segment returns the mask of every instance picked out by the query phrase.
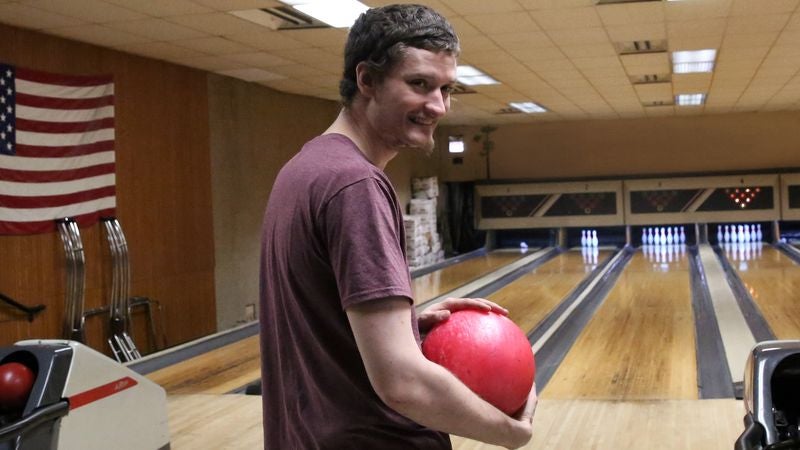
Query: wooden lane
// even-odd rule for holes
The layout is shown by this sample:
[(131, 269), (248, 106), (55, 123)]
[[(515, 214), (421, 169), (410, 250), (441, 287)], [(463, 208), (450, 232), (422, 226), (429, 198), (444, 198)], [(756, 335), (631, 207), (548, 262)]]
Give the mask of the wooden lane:
[(260, 358), (259, 335), (254, 335), (227, 345), (147, 374), (147, 378), (161, 385), (170, 395), (177, 394), (222, 394), (236, 390), (260, 378)]
[[(147, 377), (164, 387), (169, 394), (222, 394), (236, 390), (260, 378), (260, 350), (257, 335), (218, 348), (147, 374)], [(423, 292), (424, 300), (440, 295), (517, 260), (526, 255), (516, 251), (495, 251), (483, 256), (469, 259), (413, 280), (416, 292)]]
[[(509, 317), (526, 332), (533, 330), (581, 281), (593, 268), (595, 264), (584, 258), (580, 251), (572, 250), (561, 254), (524, 276), (518, 279), (489, 296), (491, 300), (501, 305), (509, 310)], [(597, 261), (601, 262), (610, 257), (612, 252), (608, 250), (598, 251)]]
[(416, 278), (412, 280), (412, 290), (416, 304), (420, 304), (453, 290), (528, 255), (519, 251), (492, 251), (479, 257), (475, 257)]
[(800, 339), (800, 308), (796, 305), (800, 304), (800, 267), (778, 249), (760, 243), (750, 246), (724, 246), (726, 256), (736, 271), (763, 316), (778, 339)]
[[(729, 450), (743, 430), (741, 423), (744, 412), (743, 402), (732, 399), (702, 400), (672, 400), (627, 402), (607, 401), (542, 399), (537, 407), (532, 440), (522, 449), (565, 449), (620, 450), (624, 449), (695, 450)], [(454, 436), (451, 439), (454, 450), (493, 450), (502, 448)]]
[(633, 257), (609, 294), (582, 332), (542, 393), (542, 398), (561, 399), (652, 400), (659, 399), (697, 399), (695, 335), (687, 257), (678, 253), (670, 263), (663, 254), (648, 254), (638, 251)]
[[(533, 439), (523, 449), (592, 449), (597, 450), (650, 449), (729, 450), (743, 429), (741, 419), (745, 413), (741, 402), (731, 399), (709, 400), (676, 400), (631, 402), (541, 399), (538, 405), (535, 417)], [(202, 450), (209, 449), (246, 450), (263, 448), (261, 397), (255, 396), (232, 395), (181, 395), (167, 397), (172, 450)], [(487, 450), (500, 448), (455, 436), (451, 436), (454, 450)]]

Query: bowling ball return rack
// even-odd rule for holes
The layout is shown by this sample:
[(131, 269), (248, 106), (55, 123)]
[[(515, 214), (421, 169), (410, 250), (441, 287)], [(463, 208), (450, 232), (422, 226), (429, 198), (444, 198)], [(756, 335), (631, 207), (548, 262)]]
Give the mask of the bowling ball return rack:
[(167, 419), (166, 393), (162, 387), (116, 361), (76, 341), (64, 340), (30, 340), (16, 343), (12, 346), (0, 348), (0, 364), (15, 362), (23, 364), (35, 372), (34, 382), (24, 406), (20, 410), (0, 411), (0, 450), (105, 450), (112, 447), (116, 450), (166, 450), (171, 447)]
[(735, 450), (777, 450), (800, 449), (800, 341), (796, 340), (762, 341), (755, 345), (749, 354), (745, 369), (743, 400), (746, 412), (743, 420), (745, 429), (735, 443)]

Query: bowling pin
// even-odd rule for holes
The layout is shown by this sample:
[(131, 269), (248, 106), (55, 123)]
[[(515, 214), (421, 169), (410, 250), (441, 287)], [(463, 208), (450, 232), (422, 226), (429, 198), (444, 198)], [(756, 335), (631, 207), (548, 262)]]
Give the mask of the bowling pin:
[(667, 245), (671, 245), (673, 242), (672, 228), (671, 227), (667, 227), (666, 242)]
[(757, 232), (756, 230), (757, 240), (759, 242), (763, 242), (763, 236), (761, 226), (761, 224), (757, 224)]
[(581, 246), (584, 247), (587, 245), (587, 241), (586, 230), (584, 229), (585, 230), (581, 230)]
[(730, 242), (730, 236), (729, 229), (729, 225), (726, 224), (724, 227), (723, 242), (726, 243)]
[(653, 229), (651, 228), (647, 228), (648, 232), (648, 236), (647, 243), (649, 244), (653, 244)]
[(717, 235), (716, 233), (717, 239), (717, 243), (718, 245), (722, 243), (723, 241), (722, 227), (721, 225), (717, 225)]
[(592, 230), (591, 241), (591, 246), (596, 247), (598, 244), (597, 232), (596, 230)]
[(751, 239), (750, 226), (749, 224), (745, 224), (744, 227), (744, 241), (746, 242), (750, 242)]
[(660, 236), (659, 240), (659, 244), (664, 245), (666, 244), (666, 236), (664, 227), (660, 227), (660, 231), (659, 232)]
[(680, 229), (680, 242), (681, 244), (685, 244), (686, 240), (686, 238), (684, 226), (681, 226)]

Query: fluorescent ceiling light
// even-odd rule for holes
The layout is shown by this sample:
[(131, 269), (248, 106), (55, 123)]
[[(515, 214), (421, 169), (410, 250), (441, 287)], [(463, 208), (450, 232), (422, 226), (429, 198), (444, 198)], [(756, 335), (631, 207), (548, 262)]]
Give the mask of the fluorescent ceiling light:
[(698, 106), (704, 104), (706, 96), (706, 94), (700, 93), (696, 93), (694, 94), (680, 94), (676, 96), (675, 101), (677, 105), (682, 106)]
[(305, 14), (336, 28), (345, 28), (350, 27), (361, 14), (370, 8), (357, 0), (279, 0), (283, 3), (289, 5)]
[(673, 73), (684, 73), (707, 72), (713, 71), (716, 54), (716, 49), (706, 49), (694, 51), (677, 51), (672, 53)]
[(464, 153), (465, 148), (462, 136), (449, 136), (449, 142), (448, 149), (449, 153)]
[(463, 65), (461, 66), (457, 66), (457, 81), (467, 86), (500, 84), (498, 81), (472, 66)]
[(531, 102), (512, 102), (508, 104), (513, 108), (514, 108), (525, 113), (543, 113), (548, 111), (541, 106), (535, 103)]

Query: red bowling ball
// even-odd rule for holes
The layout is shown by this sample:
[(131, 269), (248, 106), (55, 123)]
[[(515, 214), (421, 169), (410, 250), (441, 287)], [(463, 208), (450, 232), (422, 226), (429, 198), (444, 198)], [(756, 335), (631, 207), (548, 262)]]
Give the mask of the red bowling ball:
[(26, 402), (33, 386), (35, 377), (33, 371), (28, 367), (23, 364), (15, 362), (11, 362), (0, 365), (0, 410), (5, 411), (13, 411), (22, 409)]
[(446, 368), (483, 399), (507, 414), (512, 415), (523, 406), (534, 382), (535, 362), (530, 343), (521, 329), (509, 318), (498, 313), (475, 310), (454, 311), (447, 320), (436, 325), (426, 337), (422, 345), (423, 354), (430, 360)]

